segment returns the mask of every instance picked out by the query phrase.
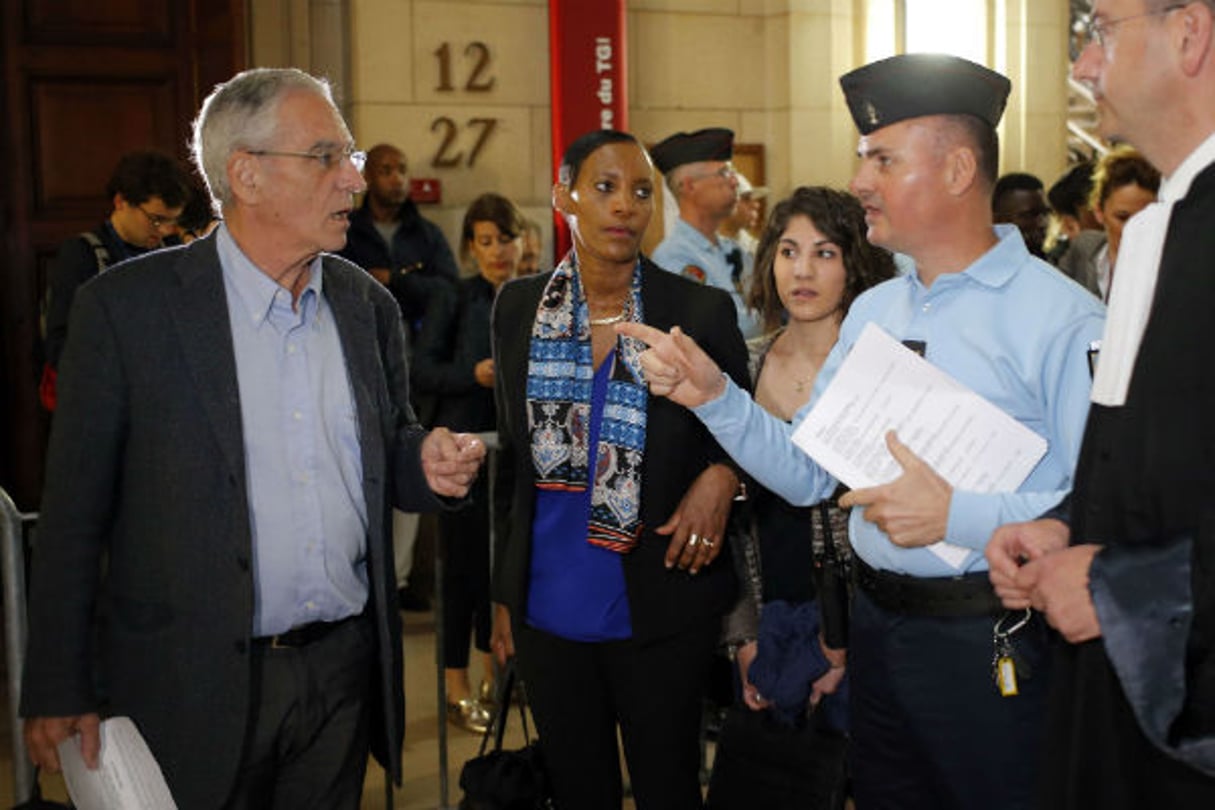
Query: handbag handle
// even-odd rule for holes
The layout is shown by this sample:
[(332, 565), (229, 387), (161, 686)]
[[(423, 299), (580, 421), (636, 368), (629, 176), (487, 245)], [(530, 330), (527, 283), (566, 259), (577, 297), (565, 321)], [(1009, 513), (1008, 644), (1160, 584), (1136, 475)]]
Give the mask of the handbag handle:
[[(496, 695), (496, 711), (483, 736), (479, 751), (479, 757), (484, 755), (491, 737), (494, 739), (494, 752), (502, 750), (507, 717), (510, 707), (510, 700), (516, 679), (516, 660), (513, 656), (508, 659), (499, 682), (499, 688)], [(521, 720), (525, 744), (530, 744), (531, 740), (525, 709), (521, 703), (517, 706)]]

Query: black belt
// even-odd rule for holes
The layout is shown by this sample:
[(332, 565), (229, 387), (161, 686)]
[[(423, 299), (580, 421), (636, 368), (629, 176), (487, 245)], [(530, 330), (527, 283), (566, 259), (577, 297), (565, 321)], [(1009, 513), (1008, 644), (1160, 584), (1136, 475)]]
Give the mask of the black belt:
[(280, 634), (269, 636), (256, 637), (252, 639), (253, 646), (273, 649), (296, 648), (306, 647), (324, 638), (341, 627), (362, 619), (365, 614), (359, 614), (331, 622), (318, 621), (298, 626)]
[(917, 616), (940, 617), (970, 617), (1000, 614), (1004, 609), (991, 584), (987, 572), (974, 573), (951, 577), (916, 577), (872, 568), (858, 557), (854, 557), (857, 573), (857, 584), (874, 603), (887, 611)]

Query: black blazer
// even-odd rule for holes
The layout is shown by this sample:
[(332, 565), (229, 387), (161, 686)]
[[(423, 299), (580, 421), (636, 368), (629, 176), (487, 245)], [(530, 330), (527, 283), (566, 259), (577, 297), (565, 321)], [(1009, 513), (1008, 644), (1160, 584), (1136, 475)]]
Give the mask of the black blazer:
[[(635, 639), (642, 642), (674, 634), (698, 622), (719, 617), (732, 606), (738, 588), (726, 543), (714, 563), (693, 577), (680, 569), (666, 570), (663, 557), (671, 540), (652, 531), (667, 521), (695, 478), (710, 464), (731, 461), (693, 413), (663, 397), (649, 397), (641, 511), (644, 528), (638, 547), (622, 557)], [(526, 412), (526, 380), (531, 331), (542, 292), (552, 273), (509, 281), (501, 289), (492, 315), (500, 448), (495, 485), (495, 553), (492, 599), (509, 607), (516, 618), (526, 610), (535, 488)], [(645, 322), (664, 331), (678, 324), (740, 385), (749, 389), (746, 348), (738, 329), (734, 303), (723, 291), (697, 284), (662, 269), (643, 258), (642, 301)]]
[(493, 285), (481, 275), (462, 279), (458, 287), (447, 290), (438, 290), (429, 300), (420, 335), (413, 350), (412, 379), (415, 394), (429, 395), (437, 398), (433, 423), (459, 431), (478, 432), (495, 430), (496, 418), (493, 389), (482, 387), (476, 380), (474, 370), (478, 362), (491, 357), (490, 321), (495, 292)]
[[(238, 388), (228, 309), (214, 238), (133, 260), (90, 281), (77, 292), (59, 382), (59, 404), (50, 443), (40, 529), (31, 572), (28, 649), (21, 704), (22, 716), (63, 716), (100, 710), (94, 675), (108, 694), (106, 713), (132, 715), (164, 771), (170, 788), (182, 809), (220, 807), (234, 781), (250, 711), (250, 645), (254, 606), (250, 525), (240, 397), (258, 395)], [(400, 312), (390, 295), (367, 274), (340, 258), (325, 255), (323, 290), (335, 317), (356, 406), (368, 520), (366, 555), (378, 654), (374, 675), (372, 746), (399, 781), (404, 708), (400, 622), (396, 606), (389, 510), (394, 504), (417, 512), (441, 506), (426, 484), (418, 454), (423, 432), (408, 405), (408, 377)], [(92, 650), (91, 626), (97, 600), (105, 600), (106, 629), (98, 650)]]

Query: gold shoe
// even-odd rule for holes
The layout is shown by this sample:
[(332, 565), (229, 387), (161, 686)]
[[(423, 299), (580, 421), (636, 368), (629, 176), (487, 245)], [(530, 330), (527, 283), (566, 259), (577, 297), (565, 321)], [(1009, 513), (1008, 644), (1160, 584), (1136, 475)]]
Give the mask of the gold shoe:
[(478, 690), (478, 700), (485, 706), (496, 706), (495, 696), (497, 691), (494, 682), (487, 678), (483, 678), (480, 682)]
[(449, 722), (465, 730), (479, 734), (483, 734), (487, 731), (491, 718), (491, 712), (476, 698), (466, 698), (454, 703), (448, 703), (447, 708), (447, 717)]

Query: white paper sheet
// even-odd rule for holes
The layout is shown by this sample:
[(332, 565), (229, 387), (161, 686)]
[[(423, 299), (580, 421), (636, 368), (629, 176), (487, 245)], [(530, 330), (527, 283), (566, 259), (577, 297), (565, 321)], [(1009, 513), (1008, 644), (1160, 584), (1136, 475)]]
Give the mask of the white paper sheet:
[[(886, 448), (885, 434), (893, 428), (900, 440), (957, 489), (978, 492), (1014, 492), (1046, 452), (1047, 441), (904, 346), (872, 322), (864, 330), (825, 391), (793, 435), (793, 441), (827, 471), (852, 489), (876, 486), (896, 479), (902, 470)], [(956, 569), (970, 550), (941, 542), (927, 547)]]
[(98, 770), (90, 770), (85, 764), (81, 753), (79, 736), (73, 736), (61, 742), (57, 748), (69, 794), (77, 810), (176, 810), (176, 806), (160, 769), (145, 741), (129, 717), (114, 717), (102, 722), (100, 728), (101, 745)]

